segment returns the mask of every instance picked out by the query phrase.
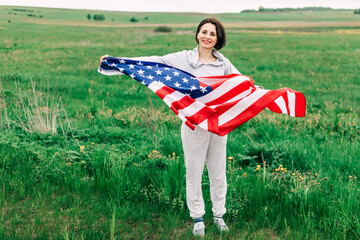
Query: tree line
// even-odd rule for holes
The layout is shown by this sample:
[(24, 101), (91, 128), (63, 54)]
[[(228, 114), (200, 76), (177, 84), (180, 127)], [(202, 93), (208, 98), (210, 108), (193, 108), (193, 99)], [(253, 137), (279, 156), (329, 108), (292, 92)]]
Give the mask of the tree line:
[(266, 8), (262, 6), (259, 6), (258, 10), (252, 10), (250, 9), (241, 11), (241, 13), (254, 12), (278, 12), (295, 11), (324, 11), (335, 10), (335, 9), (328, 7), (312, 7), (294, 8)]

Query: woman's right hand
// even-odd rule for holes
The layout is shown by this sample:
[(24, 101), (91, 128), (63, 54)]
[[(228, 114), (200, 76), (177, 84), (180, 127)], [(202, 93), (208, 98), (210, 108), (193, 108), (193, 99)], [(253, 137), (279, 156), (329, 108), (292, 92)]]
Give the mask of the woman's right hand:
[(100, 65), (104, 59), (108, 57), (109, 57), (109, 55), (105, 55), (101, 57), (100, 60)]

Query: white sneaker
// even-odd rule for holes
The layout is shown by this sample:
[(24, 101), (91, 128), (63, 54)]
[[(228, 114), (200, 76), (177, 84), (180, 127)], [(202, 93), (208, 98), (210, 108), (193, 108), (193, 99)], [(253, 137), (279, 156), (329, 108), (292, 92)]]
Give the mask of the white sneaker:
[(214, 223), (218, 229), (219, 230), (222, 232), (228, 232), (229, 230), (224, 221), (223, 218), (220, 218), (214, 217)]
[(199, 222), (198, 222), (194, 224), (193, 233), (194, 237), (195, 236), (203, 237), (205, 234), (205, 226), (203, 221)]

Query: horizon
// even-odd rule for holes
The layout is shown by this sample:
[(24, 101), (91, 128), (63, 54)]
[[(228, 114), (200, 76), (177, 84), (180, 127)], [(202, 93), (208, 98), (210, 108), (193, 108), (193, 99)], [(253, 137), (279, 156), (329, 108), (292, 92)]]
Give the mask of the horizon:
[(355, 0), (346, 0), (335, 3), (332, 1), (327, 0), (311, 1), (308, 0), (289, 2), (285, 0), (274, 1), (264, 0), (256, 0), (251, 3), (243, 0), (240, 0), (234, 3), (230, 0), (223, 0), (220, 7), (216, 0), (200, 1), (194, 3), (190, 0), (185, 0), (180, 4), (175, 2), (170, 7), (167, 0), (153, 0), (150, 5), (149, 2), (144, 0), (134, 0), (131, 2), (121, 4), (117, 3), (113, 4), (111, 0), (103, 0), (100, 5), (99, 1), (73, 0), (64, 0), (60, 2), (51, 0), (46, 2), (39, 0), (31, 1), (31, 3), (25, 0), (0, 0), (0, 6), (19, 7), (33, 7), (57, 9), (91, 10), (119, 12), (150, 12), (199, 13), (211, 13), (215, 14), (222, 13), (239, 13), (245, 10), (258, 10), (260, 6), (264, 7), (266, 9), (289, 8), (293, 9), (311, 7), (309, 8), (330, 8), (336, 10), (352, 10), (360, 8), (360, 2), (355, 2)]

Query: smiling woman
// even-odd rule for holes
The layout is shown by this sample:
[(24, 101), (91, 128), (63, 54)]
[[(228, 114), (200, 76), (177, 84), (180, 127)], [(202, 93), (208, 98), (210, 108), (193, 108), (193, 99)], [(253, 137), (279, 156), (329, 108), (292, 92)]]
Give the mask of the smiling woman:
[[(186, 169), (186, 182), (187, 204), (190, 211), (190, 215), (194, 220), (194, 224), (193, 235), (202, 236), (205, 234), (205, 227), (202, 217), (205, 213), (205, 209), (201, 186), (203, 170), (206, 163), (209, 175), (212, 206), (214, 218), (214, 222), (220, 231), (229, 231), (222, 218), (226, 211), (225, 206), (225, 202), (227, 189), (226, 172), (226, 153), (227, 135), (220, 136), (205, 130), (197, 126), (192, 130), (183, 122), (181, 129), (182, 142), (183, 146)], [(226, 36), (224, 27), (216, 18), (206, 18), (198, 25), (195, 37), (198, 46), (191, 50), (185, 50), (180, 52), (168, 54), (164, 56), (156, 56), (132, 58), (135, 60), (162, 63), (185, 71), (197, 77), (214, 76), (226, 75), (239, 72), (231, 63), (231, 62), (218, 51), (226, 44)], [(167, 76), (166, 81), (170, 81), (171, 77)], [(108, 56), (101, 57), (101, 62)]]

